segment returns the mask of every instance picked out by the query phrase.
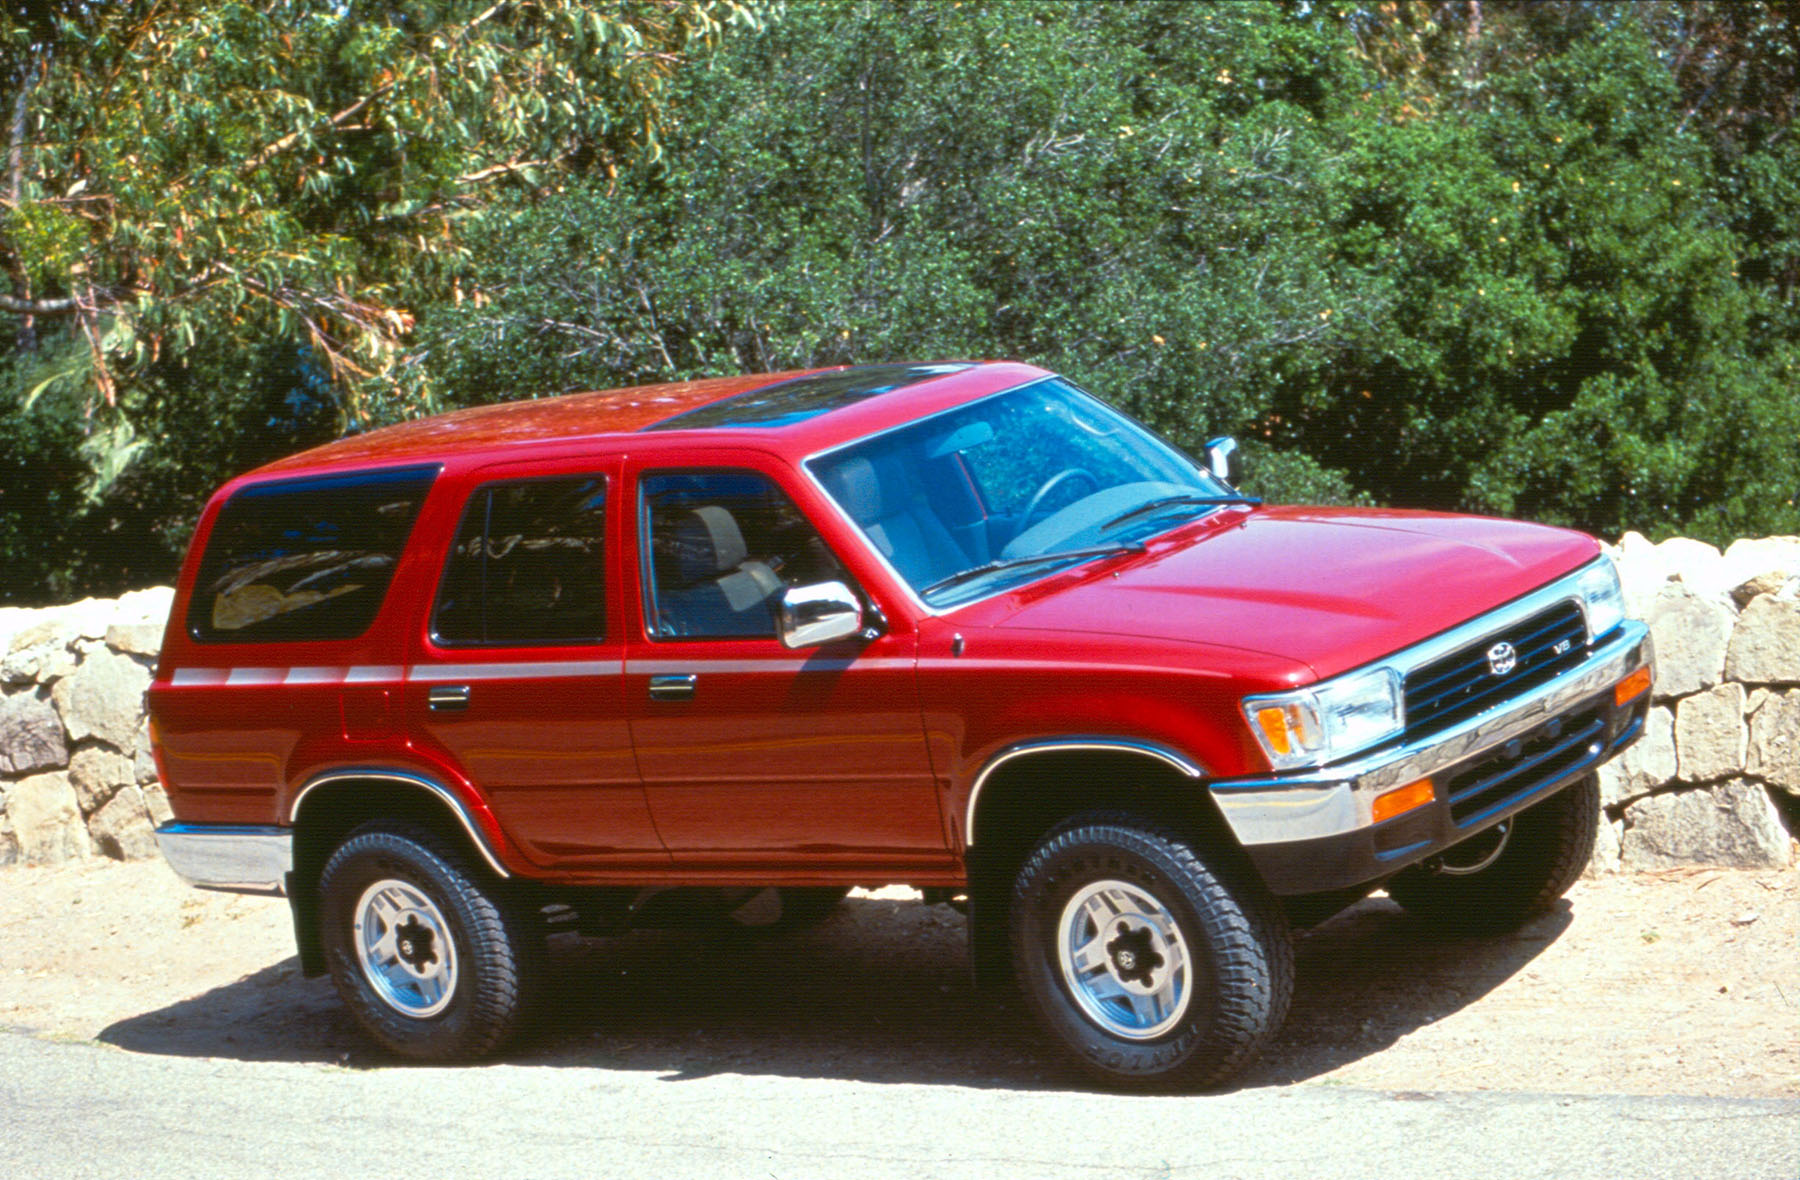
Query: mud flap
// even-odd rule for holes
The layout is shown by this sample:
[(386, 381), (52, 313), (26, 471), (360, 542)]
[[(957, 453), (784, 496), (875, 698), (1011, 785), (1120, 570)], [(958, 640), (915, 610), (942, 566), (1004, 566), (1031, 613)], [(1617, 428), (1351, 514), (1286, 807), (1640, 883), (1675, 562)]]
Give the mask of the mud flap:
[(325, 974), (327, 970), (318, 922), (318, 898), (316, 889), (303, 886), (296, 880), (296, 874), (288, 873), (286, 881), (286, 890), (294, 925), (297, 950), (303, 977), (314, 978)]

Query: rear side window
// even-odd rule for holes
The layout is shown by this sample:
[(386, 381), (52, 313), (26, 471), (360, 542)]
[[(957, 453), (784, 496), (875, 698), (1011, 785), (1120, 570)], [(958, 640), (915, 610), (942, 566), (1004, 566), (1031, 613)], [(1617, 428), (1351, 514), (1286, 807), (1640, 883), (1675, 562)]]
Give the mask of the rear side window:
[(435, 640), (446, 645), (579, 643), (601, 640), (605, 635), (604, 528), (606, 485), (601, 476), (494, 483), (477, 489), (467, 506), (445, 571), (432, 621)]
[(221, 510), (208, 541), (188, 613), (189, 632), (200, 641), (257, 642), (347, 639), (364, 633), (377, 615), (396, 565), (438, 468), (434, 465), (251, 485), (236, 492)]

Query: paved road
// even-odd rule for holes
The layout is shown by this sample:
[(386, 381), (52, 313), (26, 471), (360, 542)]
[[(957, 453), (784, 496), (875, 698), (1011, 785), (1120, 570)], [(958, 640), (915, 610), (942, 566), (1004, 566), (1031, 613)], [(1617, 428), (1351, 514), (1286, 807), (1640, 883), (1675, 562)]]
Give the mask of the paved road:
[(1175, 1098), (1122, 1097), (1063, 1089), (1026, 1090), (792, 1077), (769, 1073), (665, 1074), (576, 1064), (348, 1069), (327, 1064), (168, 1056), (0, 1032), (0, 1176), (25, 1178), (379, 1176), (711, 1178), (996, 1177), (1425, 1178), (1650, 1180), (1654, 1178), (1792, 1180), (1800, 1173), (1800, 1102), (1499, 1094), (1386, 1093), (1320, 1084), (1248, 1089), (1224, 1095)]

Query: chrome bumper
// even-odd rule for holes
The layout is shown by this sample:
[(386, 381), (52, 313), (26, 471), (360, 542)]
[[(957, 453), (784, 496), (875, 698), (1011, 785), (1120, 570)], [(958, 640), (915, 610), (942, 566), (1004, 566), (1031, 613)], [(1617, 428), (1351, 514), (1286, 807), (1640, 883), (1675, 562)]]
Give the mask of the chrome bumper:
[(194, 824), (173, 822), (158, 828), (155, 834), (164, 857), (184, 882), (199, 888), (233, 892), (285, 894), (286, 879), (292, 868), (292, 831), (288, 828), (265, 826)]
[(1514, 699), (1497, 711), (1479, 716), (1423, 740), (1316, 770), (1263, 778), (1219, 781), (1210, 784), (1212, 795), (1240, 843), (1247, 847), (1322, 839), (1373, 827), (1371, 802), (1383, 792), (1432, 775), (1498, 747), (1605, 690), (1654, 658), (1652, 644), (1644, 624), (1628, 619), (1616, 637), (1599, 647), (1586, 662)]

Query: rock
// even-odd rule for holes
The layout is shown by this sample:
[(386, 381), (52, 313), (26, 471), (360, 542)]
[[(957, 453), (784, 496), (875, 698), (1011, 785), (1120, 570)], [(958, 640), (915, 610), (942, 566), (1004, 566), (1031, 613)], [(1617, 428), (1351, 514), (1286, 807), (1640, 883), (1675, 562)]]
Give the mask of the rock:
[(1701, 783), (1743, 773), (1745, 767), (1747, 732), (1744, 722), (1745, 694), (1743, 687), (1736, 683), (1724, 683), (1706, 692), (1682, 699), (1677, 706), (1674, 729), (1679, 779), (1689, 783)]
[(49, 701), (32, 692), (22, 692), (0, 700), (0, 774), (21, 775), (68, 765), (69, 755), (63, 723)]
[(1620, 871), (1620, 844), (1623, 821), (1607, 821), (1603, 816), (1597, 828), (1594, 850), (1583, 876), (1590, 878), (1614, 875)]
[(33, 624), (36, 620), (38, 612), (30, 608), (14, 607), (0, 607), (0, 653), (10, 649), (12, 636), (21, 630)]
[(170, 613), (174, 595), (174, 588), (170, 586), (156, 586), (126, 593), (118, 599), (115, 616), (116, 620), (123, 623), (147, 622), (157, 624), (159, 634)]
[(1678, 768), (1674, 729), (1675, 715), (1668, 707), (1654, 706), (1648, 714), (1643, 735), (1621, 755), (1602, 766), (1600, 776), (1603, 806), (1613, 808), (1651, 794), (1676, 778)]
[(1763, 594), (1780, 595), (1788, 591), (1795, 582), (1794, 577), (1779, 571), (1769, 571), (1746, 580), (1731, 591), (1731, 598), (1740, 611), (1753, 599)]
[(7, 655), (0, 662), (0, 682), (15, 685), (52, 682), (73, 670), (76, 661), (69, 648), (70, 638), (56, 628), (53, 622), (33, 626), (15, 636)]
[(1750, 699), (1749, 741), (1747, 773), (1791, 794), (1800, 795), (1800, 689), (1781, 693), (1759, 689)]
[(129, 786), (116, 793), (88, 822), (88, 831), (98, 852), (113, 859), (132, 860), (155, 858), (159, 853), (145, 799), (135, 786)]
[(15, 863), (20, 859), (21, 851), (4, 808), (4, 799), (0, 797), (0, 868)]
[(1668, 793), (1635, 802), (1626, 810), (1621, 849), (1621, 866), (1630, 872), (1698, 864), (1748, 868), (1786, 868), (1790, 862), (1790, 839), (1769, 796), (1761, 786), (1739, 779), (1704, 789)]
[(147, 784), (139, 784), (139, 789), (145, 801), (151, 819), (157, 825), (167, 824), (173, 820), (173, 814), (165, 792), (159, 782), (153, 781)]
[(1654, 638), (1657, 661), (1654, 700), (1661, 701), (1701, 691), (1719, 683), (1723, 676), (1727, 649), (1732, 639), (1735, 616), (1728, 605), (1702, 598), (1682, 584), (1668, 584), (1659, 591), (1645, 616)]
[(85, 659), (73, 674), (57, 682), (52, 697), (72, 739), (78, 740), (94, 736), (121, 750), (131, 750), (144, 716), (144, 693), (150, 681), (150, 673), (130, 657), (101, 649)]
[(23, 861), (36, 864), (61, 862), (86, 857), (89, 839), (78, 810), (75, 793), (66, 773), (58, 771), (26, 777), (10, 783), (7, 788), (7, 811)]
[(164, 628), (161, 623), (113, 624), (107, 628), (105, 640), (109, 647), (122, 652), (154, 659), (159, 653)]
[(76, 750), (71, 759), (68, 773), (83, 815), (91, 816), (122, 788), (134, 785), (135, 768), (130, 758), (104, 747), (88, 746)]
[(72, 639), (102, 640), (109, 625), (118, 615), (118, 606), (116, 600), (87, 598), (59, 609), (57, 613), (59, 623), (69, 634)]
[(1729, 587), (1718, 584), (1722, 581), (1722, 553), (1710, 544), (1687, 538), (1673, 537), (1660, 542), (1656, 547), (1671, 578), (1684, 584), (1699, 596), (1708, 598), (1723, 597)]
[(70, 637), (61, 628), (56, 612), (51, 612), (48, 616), (42, 617), (36, 622), (15, 631), (9, 641), (7, 651), (9, 655), (55, 643), (66, 643)]
[(1727, 592), (1735, 594), (1735, 589), (1750, 581), (1771, 578), (1779, 585), (1800, 572), (1800, 537), (1780, 536), (1767, 538), (1735, 540), (1724, 552), (1717, 574)]
[(158, 781), (158, 774), (146, 731), (140, 729), (133, 755), (134, 774), (133, 778), (135, 783), (140, 786)]
[(1651, 603), (1669, 579), (1670, 572), (1660, 551), (1638, 532), (1627, 532), (1621, 540), (1617, 550), (1611, 553), (1620, 576), (1628, 615), (1644, 619)]
[(1765, 593), (1752, 600), (1745, 608), (1731, 637), (1724, 673), (1732, 679), (1751, 684), (1800, 684), (1800, 602)]

